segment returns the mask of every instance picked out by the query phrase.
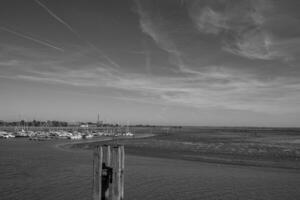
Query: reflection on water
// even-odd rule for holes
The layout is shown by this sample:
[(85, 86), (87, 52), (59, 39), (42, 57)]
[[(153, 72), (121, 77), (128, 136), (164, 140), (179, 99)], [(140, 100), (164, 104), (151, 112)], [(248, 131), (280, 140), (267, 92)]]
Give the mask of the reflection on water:
[[(174, 160), (141, 157), (126, 155), (125, 188), (125, 199), (130, 200), (154, 199), (158, 200), (167, 199), (182, 199), (186, 200), (199, 199), (209, 200), (216, 199), (265, 199), (279, 200), (288, 199), (300, 199), (300, 193), (299, 189), (300, 181), (300, 172), (291, 170), (233, 166)], [(57, 141), (38, 142), (20, 139), (15, 140), (0, 140), (0, 192), (1, 200), (27, 199), (34, 200), (48, 199), (77, 200), (91, 199), (91, 187), (92, 159), (91, 152), (83, 150), (63, 150), (56, 147)]]

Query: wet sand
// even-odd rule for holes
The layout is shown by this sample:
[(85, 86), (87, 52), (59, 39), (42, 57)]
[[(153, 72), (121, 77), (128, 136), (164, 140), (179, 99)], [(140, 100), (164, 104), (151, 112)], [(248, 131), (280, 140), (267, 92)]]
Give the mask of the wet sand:
[[(190, 129), (184, 128), (167, 134), (158, 129), (154, 132), (155, 136), (140, 138), (138, 137), (129, 139), (123, 138), (118, 138), (118, 143), (125, 145), (125, 149), (127, 154), (142, 156), (153, 157), (177, 159), (195, 161), (224, 164), (269, 167), (295, 169), (300, 169), (300, 144), (298, 143), (300, 136), (300, 129), (247, 129), (243, 128), (237, 129)], [(103, 144), (103, 142), (93, 142), (88, 144), (83, 143), (73, 145), (72, 148), (77, 148), (90, 149), (99, 144)], [(105, 143), (114, 143), (106, 141)]]

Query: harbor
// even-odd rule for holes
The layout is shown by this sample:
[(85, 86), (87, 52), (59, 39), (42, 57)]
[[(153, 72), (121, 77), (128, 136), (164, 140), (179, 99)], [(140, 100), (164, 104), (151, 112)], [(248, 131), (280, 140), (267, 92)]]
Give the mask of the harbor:
[(111, 137), (134, 137), (134, 133), (132, 132), (130, 127), (126, 126), (110, 127), (98, 127), (79, 126), (75, 127), (20, 127), (1, 127), (0, 138), (4, 139), (23, 138), (28, 138), (31, 140), (40, 140), (63, 139), (78, 140), (85, 139), (90, 139), (104, 136)]

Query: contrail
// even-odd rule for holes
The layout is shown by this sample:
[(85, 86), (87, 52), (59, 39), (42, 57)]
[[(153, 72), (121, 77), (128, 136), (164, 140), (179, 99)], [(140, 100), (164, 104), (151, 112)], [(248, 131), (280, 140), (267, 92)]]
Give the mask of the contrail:
[(118, 68), (120, 68), (120, 66), (108, 56), (105, 54), (98, 48), (94, 45), (88, 41), (86, 41), (87, 44), (96, 51), (103, 57), (112, 65)]
[(42, 3), (38, 0), (34, 0), (37, 4), (47, 11), (48, 13), (49, 14), (58, 21), (66, 27), (78, 37), (81, 38), (80, 34), (75, 30), (67, 23), (62, 19), (50, 10), (46, 5)]
[(61, 48), (53, 45), (47, 42), (40, 40), (24, 34), (22, 33), (17, 32), (10, 29), (4, 27), (0, 27), (0, 30), (2, 30), (10, 33), (23, 38), (30, 40), (45, 46), (52, 48), (56, 50), (58, 50), (62, 52), (64, 52), (64, 49)]
[(42, 3), (38, 0), (34, 0), (38, 5), (42, 7), (45, 11), (55, 19), (62, 24), (68, 29), (81, 40), (83, 40), (88, 46), (96, 51), (112, 65), (118, 68), (120, 68), (120, 66), (108, 56), (106, 55), (98, 48), (90, 42), (82, 37), (80, 33), (77, 31), (70, 25), (53, 12), (44, 4)]

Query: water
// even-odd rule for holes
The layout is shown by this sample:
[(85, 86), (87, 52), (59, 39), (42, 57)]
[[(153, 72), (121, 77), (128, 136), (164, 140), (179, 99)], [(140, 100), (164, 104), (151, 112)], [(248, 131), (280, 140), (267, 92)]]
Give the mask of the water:
[[(126, 155), (125, 176), (125, 200), (146, 200), (151, 199), (162, 200), (168, 199), (177, 200), (181, 199), (186, 200), (200, 200), (225, 199), (232, 200), (236, 199), (291, 200), (296, 200), (300, 199), (300, 175), (299, 171), (293, 170), (223, 165), (167, 159), (142, 157)], [(0, 200), (16, 200), (20, 199), (25, 200), (56, 200), (60, 199), (65, 200), (80, 200), (91, 199), (92, 159), (91, 152), (84, 150), (64, 150), (56, 146), (62, 141), (48, 141), (40, 142), (23, 139), (16, 139), (12, 140), (0, 140)]]

